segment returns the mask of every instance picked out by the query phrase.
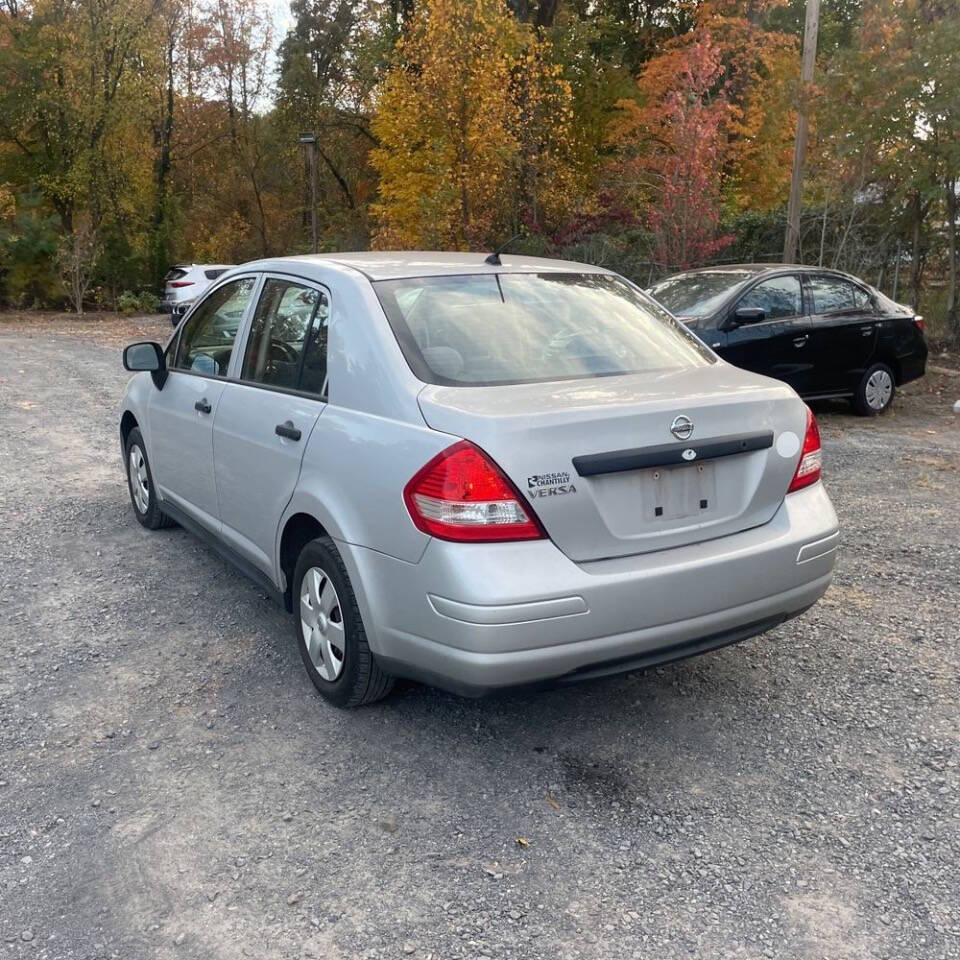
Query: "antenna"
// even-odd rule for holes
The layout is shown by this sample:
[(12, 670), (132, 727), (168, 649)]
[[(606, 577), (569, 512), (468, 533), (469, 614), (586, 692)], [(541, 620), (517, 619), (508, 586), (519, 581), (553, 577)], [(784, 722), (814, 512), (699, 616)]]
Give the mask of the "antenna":
[(491, 265), (501, 265), (500, 254), (506, 251), (506, 249), (516, 241), (522, 238), (523, 234), (517, 234), (508, 240), (485, 258), (484, 262)]

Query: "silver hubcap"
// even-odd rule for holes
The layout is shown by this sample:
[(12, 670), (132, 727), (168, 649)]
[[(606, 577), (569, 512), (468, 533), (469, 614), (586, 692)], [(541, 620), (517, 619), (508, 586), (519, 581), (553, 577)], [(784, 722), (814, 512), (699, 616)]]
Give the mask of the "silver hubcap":
[(130, 450), (129, 457), (129, 475), (132, 494), (136, 507), (141, 514), (145, 514), (149, 507), (149, 480), (143, 453), (137, 445), (133, 445)]
[(868, 405), (875, 410), (882, 410), (889, 404), (893, 391), (893, 382), (889, 373), (885, 370), (875, 370), (868, 379), (865, 390), (865, 398)]
[(334, 681), (339, 677), (343, 669), (344, 659), (344, 625), (338, 595), (331, 580), (322, 568), (310, 567), (302, 580), (300, 612), (303, 635), (311, 662), (323, 680)]

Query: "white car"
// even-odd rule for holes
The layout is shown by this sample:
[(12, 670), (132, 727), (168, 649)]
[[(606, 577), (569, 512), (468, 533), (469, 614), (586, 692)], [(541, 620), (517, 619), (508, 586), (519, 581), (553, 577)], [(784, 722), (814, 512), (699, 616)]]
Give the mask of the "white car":
[(173, 314), (172, 321), (175, 326), (187, 308), (210, 287), (214, 282), (233, 265), (221, 264), (176, 264), (170, 268), (164, 278), (164, 286), (161, 296), (160, 311)]

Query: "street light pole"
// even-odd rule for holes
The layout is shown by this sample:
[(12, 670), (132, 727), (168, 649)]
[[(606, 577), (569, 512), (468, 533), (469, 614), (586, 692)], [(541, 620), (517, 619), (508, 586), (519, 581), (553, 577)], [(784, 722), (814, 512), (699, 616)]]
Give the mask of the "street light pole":
[(308, 147), (310, 175), (312, 251), (315, 255), (318, 252), (317, 196), (316, 165), (316, 147), (317, 139), (314, 133), (306, 132), (300, 134), (298, 138), (299, 142)]
[(803, 175), (806, 156), (809, 124), (809, 93), (813, 81), (818, 35), (820, 0), (807, 0), (802, 61), (800, 100), (798, 107), (798, 117), (783, 255), (783, 263), (792, 263), (796, 260), (799, 241)]

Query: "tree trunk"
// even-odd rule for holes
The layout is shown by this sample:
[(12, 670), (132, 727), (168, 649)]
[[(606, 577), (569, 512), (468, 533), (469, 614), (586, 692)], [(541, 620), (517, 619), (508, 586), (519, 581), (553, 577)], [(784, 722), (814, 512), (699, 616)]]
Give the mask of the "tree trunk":
[(918, 306), (922, 264), (921, 247), (921, 233), (924, 215), (923, 205), (919, 191), (915, 191), (911, 199), (912, 226), (911, 267), (911, 306), (915, 311)]
[(955, 339), (960, 341), (960, 305), (958, 305), (957, 274), (956, 223), (957, 205), (957, 179), (951, 176), (946, 181), (946, 200), (948, 243), (948, 285), (947, 318), (949, 327)]
[(168, 208), (167, 195), (171, 166), (171, 149), (174, 126), (175, 83), (174, 72), (174, 57), (176, 40), (174, 24), (168, 19), (166, 43), (166, 84), (164, 110), (158, 130), (158, 152), (156, 164), (156, 192), (153, 219), (154, 246), (153, 283), (158, 286), (169, 264), (165, 261), (169, 259), (167, 222)]

